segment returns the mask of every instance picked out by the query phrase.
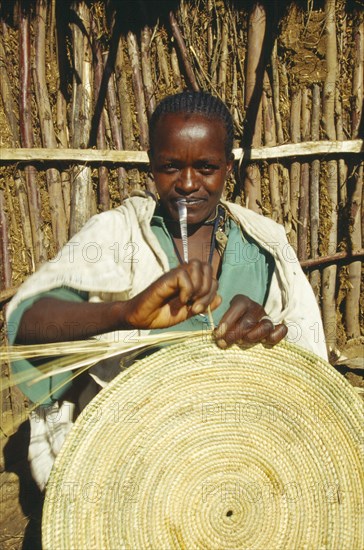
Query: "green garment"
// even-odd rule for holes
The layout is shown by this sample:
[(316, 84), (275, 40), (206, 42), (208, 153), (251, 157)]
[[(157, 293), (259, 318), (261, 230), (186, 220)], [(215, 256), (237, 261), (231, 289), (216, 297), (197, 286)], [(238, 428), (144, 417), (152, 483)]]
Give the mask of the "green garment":
[[(243, 233), (240, 227), (229, 217), (226, 222), (224, 231), (228, 238), (227, 244), (222, 259), (222, 266), (219, 281), (218, 293), (222, 298), (222, 303), (212, 314), (215, 326), (218, 325), (223, 315), (228, 309), (232, 298), (238, 294), (245, 295), (259, 304), (264, 305), (268, 295), (270, 283), (274, 269), (274, 260), (272, 256), (258, 245), (251, 237)], [(154, 215), (151, 223), (151, 227), (166, 255), (171, 269), (178, 266), (179, 262), (174, 247), (172, 239), (166, 227), (162, 216)], [(184, 330), (203, 330), (209, 328), (209, 321), (206, 315), (197, 315), (185, 321), (167, 329), (153, 330), (153, 333)]]
[[(215, 326), (217, 326), (221, 318), (228, 308), (231, 300), (236, 294), (243, 294), (263, 305), (267, 297), (274, 266), (274, 261), (271, 255), (261, 248), (250, 236), (243, 234), (238, 225), (228, 217), (225, 227), (225, 233), (229, 236), (223, 257), (221, 274), (219, 278), (219, 293), (222, 298), (222, 304), (212, 313)], [(20, 389), (34, 403), (48, 405), (62, 396), (71, 386), (71, 373), (64, 373), (41, 381), (31, 386), (26, 383), (19, 384)], [(61, 287), (36, 295), (22, 302), (12, 314), (8, 324), (8, 337), (10, 346), (14, 343), (22, 316), (35, 302), (44, 297), (51, 297), (72, 302), (82, 302), (88, 300), (88, 293), (79, 291), (68, 287)], [(171, 269), (180, 265), (175, 252), (172, 239), (162, 219), (157, 210), (151, 221), (151, 227), (167, 257)], [(203, 330), (209, 328), (208, 318), (204, 315), (197, 315), (192, 318), (173, 327), (152, 331), (156, 333), (177, 330)], [(20, 360), (12, 363), (12, 369), (14, 373), (20, 373), (30, 369), (34, 370), (34, 379), (39, 373), (36, 366), (28, 360)], [(52, 392), (52, 397), (44, 397)], [(62, 385), (61, 389), (57, 390), (58, 385)]]
[[(64, 373), (48, 378), (30, 386), (26, 382), (18, 384), (22, 392), (34, 403), (47, 405), (51, 405), (54, 401), (60, 398), (71, 386), (71, 379), (72, 373)], [(10, 317), (8, 324), (8, 336), (9, 344), (12, 345), (15, 341), (22, 316), (35, 302), (42, 298), (49, 297), (72, 302), (80, 302), (87, 301), (88, 297), (88, 293), (79, 291), (66, 287), (60, 287), (50, 291), (36, 295), (23, 301), (15, 310)], [(41, 373), (31, 361), (23, 359), (12, 363), (12, 370), (14, 374), (25, 372), (30, 369), (34, 371), (34, 379)], [(57, 386), (61, 386), (61, 389), (57, 390)], [(52, 326), (54, 330), (55, 324)], [(49, 394), (52, 393), (52, 398)]]

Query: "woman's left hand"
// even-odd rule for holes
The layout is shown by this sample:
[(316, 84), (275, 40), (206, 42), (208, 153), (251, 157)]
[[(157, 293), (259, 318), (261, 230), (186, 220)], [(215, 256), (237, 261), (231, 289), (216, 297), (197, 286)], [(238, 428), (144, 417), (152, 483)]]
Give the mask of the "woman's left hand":
[(280, 324), (274, 325), (273, 321), (268, 317), (263, 307), (246, 296), (242, 295), (236, 295), (230, 303), (230, 307), (224, 315), (215, 331), (216, 341), (219, 347), (225, 348), (235, 343), (243, 344), (266, 343), (274, 346), (286, 336), (288, 329), (284, 324)]

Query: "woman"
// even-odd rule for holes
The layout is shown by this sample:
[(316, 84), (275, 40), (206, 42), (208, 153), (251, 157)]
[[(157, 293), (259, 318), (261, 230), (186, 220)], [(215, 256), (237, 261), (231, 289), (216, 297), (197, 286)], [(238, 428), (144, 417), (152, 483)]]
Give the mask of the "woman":
[[(10, 342), (35, 343), (76, 340), (105, 334), (113, 338), (134, 338), (143, 331), (180, 329), (189, 330), (203, 329), (207, 324), (206, 309), (211, 307), (217, 345), (223, 348), (238, 342), (250, 344), (263, 342), (274, 345), (288, 335), (299, 344), (326, 358), (325, 341), (313, 342), (314, 330), (322, 329), (318, 308), (311, 289), (288, 245), (283, 228), (271, 220), (236, 205), (221, 200), (225, 182), (233, 167), (233, 124), (228, 108), (218, 99), (203, 92), (185, 92), (167, 98), (157, 107), (150, 122), (150, 163), (159, 197), (157, 205), (153, 198), (145, 196), (132, 197), (114, 210), (93, 217), (79, 233), (75, 235), (54, 260), (46, 264), (24, 284), (10, 305), (8, 312)], [(61, 406), (59, 418), (63, 428), (57, 440), (56, 451), (45, 448), (30, 449), (30, 455), (34, 460), (33, 469), (40, 485), (44, 487), (51, 467), (50, 456), (57, 453), (72, 420), (64, 417)], [(187, 208), (189, 261), (184, 263), (177, 202), (183, 199)], [(45, 407), (36, 411), (37, 429), (46, 433), (50, 428)], [(60, 399), (65, 403), (65, 389), (55, 391), (63, 377), (54, 377), (52, 398), (46, 404), (54, 403)], [(22, 390), (36, 403), (47, 388), (39, 384)], [(97, 378), (106, 380), (116, 374), (114, 369), (103, 366), (97, 370)], [(42, 467), (34, 465), (43, 455)], [(30, 365), (14, 365), (14, 371)]]

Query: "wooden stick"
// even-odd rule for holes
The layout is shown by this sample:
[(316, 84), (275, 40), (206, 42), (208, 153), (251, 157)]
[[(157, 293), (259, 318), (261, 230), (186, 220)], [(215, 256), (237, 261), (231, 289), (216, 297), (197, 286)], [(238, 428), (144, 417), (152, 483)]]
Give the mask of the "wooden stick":
[[(298, 236), (298, 245), (297, 250), (299, 260), (305, 260), (308, 255), (308, 229), (309, 207), (309, 162), (305, 162), (301, 164), (301, 182), (299, 190), (299, 215)], [(301, 137), (305, 140), (309, 139), (310, 135), (310, 111), (308, 103), (308, 89), (304, 88), (302, 92), (301, 117)]]
[[(24, 148), (5, 148), (0, 150), (0, 162), (4, 163), (37, 162), (59, 162), (70, 163), (75, 162), (96, 164), (102, 162), (125, 164), (145, 164), (149, 163), (147, 152), (130, 150), (121, 151), (89, 149), (56, 149), (34, 148), (30, 149)], [(364, 144), (363, 139), (340, 141), (313, 141), (269, 147), (247, 148), (237, 148), (233, 150), (235, 161), (247, 159), (259, 161), (285, 159), (283, 158), (317, 157), (325, 156), (330, 157), (346, 155), (362, 155)]]
[(171, 11), (169, 15), (169, 19), (171, 27), (172, 32), (179, 50), (186, 75), (189, 85), (194, 91), (199, 91), (199, 86), (196, 79), (190, 62), (186, 45), (173, 12)]
[[(262, 107), (261, 103), (263, 84), (264, 68), (262, 64), (264, 39), (266, 31), (266, 14), (264, 6), (258, 3), (254, 3), (249, 16), (248, 42), (247, 49), (247, 63), (245, 89), (246, 115), (246, 138), (245, 143), (254, 147), (259, 147), (261, 144), (262, 122)], [(259, 166), (251, 163), (246, 166), (244, 185), (245, 198), (247, 207), (261, 214), (261, 179)]]
[[(290, 170), (290, 194), (291, 204), (290, 202), (292, 221), (293, 221), (292, 228), (290, 235), (290, 242), (295, 250), (297, 250), (298, 240), (298, 217), (299, 199), (301, 176), (300, 178), (301, 167), (299, 162), (294, 161), (291, 165)], [(300, 128), (300, 119), (302, 96), (301, 90), (296, 90), (292, 97), (290, 117), (290, 137), (293, 144), (296, 144), (301, 141)]]
[[(276, 146), (276, 130), (275, 123), (272, 100), (272, 93), (268, 76), (265, 71), (264, 80), (264, 86), (262, 100), (264, 134), (264, 142), (265, 146)], [(270, 190), (270, 199), (272, 210), (271, 217), (279, 223), (283, 223), (283, 218), (281, 206), (281, 201), (279, 183), (279, 179), (278, 164), (273, 162), (268, 162), (268, 170)]]
[[(95, 62), (94, 67), (94, 105), (97, 105), (98, 103), (104, 71), (104, 66), (101, 46), (97, 36), (98, 30), (93, 15), (91, 15), (91, 25), (93, 49)], [(110, 207), (110, 198), (108, 184), (108, 170), (106, 166), (103, 165), (98, 167), (99, 184), (98, 189), (98, 198), (101, 211), (107, 211)], [(102, 109), (99, 119), (97, 130), (96, 142), (99, 149), (106, 149), (105, 128), (105, 119), (103, 110)]]
[(272, 81), (272, 93), (274, 112), (275, 117), (277, 138), (278, 144), (283, 144), (284, 140), (282, 124), (279, 101), (280, 95), (279, 75), (278, 70), (277, 38), (275, 39), (271, 57)]
[(171, 65), (176, 92), (181, 92), (183, 88), (182, 85), (182, 79), (180, 70), (179, 65), (177, 53), (175, 48), (174, 45), (171, 49)]
[(239, 103), (238, 98), (238, 87), (237, 64), (235, 59), (232, 66), (233, 74), (233, 78), (231, 94), (231, 101), (232, 107), (231, 107), (233, 119), (236, 127), (242, 130), (241, 120), (240, 116), (240, 112), (238, 108)]
[[(57, 148), (57, 143), (52, 118), (52, 113), (47, 88), (45, 72), (46, 61), (45, 60), (46, 42), (45, 38), (46, 34), (47, 4), (46, 0), (36, 0), (36, 7), (35, 57), (34, 83), (43, 145), (44, 147)], [(46, 172), (53, 236), (57, 250), (61, 249), (68, 239), (67, 232), (67, 225), (62, 192), (61, 178), (58, 170), (54, 168), (49, 168)]]
[[(6, 181), (6, 190), (7, 192), (5, 200), (10, 210), (10, 224), (14, 233), (18, 236), (19, 247), (22, 251), (22, 263), (28, 267), (28, 272), (35, 271), (33, 247), (33, 243), (28, 204), (28, 198), (26, 192), (24, 177), (20, 170), (16, 170), (13, 185), (17, 196), (22, 223), (18, 224), (15, 218), (14, 211), (12, 205), (12, 197), (10, 192), (8, 183)], [(5, 112), (8, 117), (9, 127), (13, 144), (19, 146), (20, 140), (19, 128), (16, 113), (16, 108), (12, 95), (11, 87), (6, 65), (6, 53), (0, 36), (0, 86)], [(3, 36), (7, 36), (7, 26), (3, 20)], [(13, 180), (12, 175), (9, 180)]]
[(213, 47), (214, 42), (213, 31), (212, 21), (213, 21), (212, 13), (213, 9), (213, 0), (208, 0), (207, 3), (207, 10), (209, 19), (209, 23), (207, 27), (207, 49), (208, 59), (210, 63), (212, 58), (214, 48)]
[(9, 238), (9, 230), (8, 219), (6, 211), (6, 203), (4, 194), (4, 190), (0, 190), (0, 267), (1, 265), (0, 274), (0, 285), (1, 289), (5, 289), (11, 286), (12, 276), (11, 261), (9, 251), (10, 247)]
[(363, 100), (364, 94), (363, 85), (364, 61), (363, 63), (364, 51), (364, 27), (363, 14), (361, 14), (361, 20), (358, 25), (354, 35), (355, 46), (354, 50), (355, 54), (354, 60), (353, 83), (353, 99), (354, 101), (352, 113), (351, 128), (352, 137), (355, 138), (359, 136), (359, 127), (363, 111)]
[[(319, 224), (319, 189), (320, 167), (320, 160), (315, 158), (311, 163), (310, 207), (310, 249), (312, 258), (317, 258), (319, 251), (319, 240), (318, 236)], [(314, 83), (312, 93), (311, 135), (312, 140), (319, 140), (321, 104), (320, 103), (320, 89), (318, 85)], [(321, 277), (319, 270), (313, 270), (310, 277), (310, 282), (315, 294), (317, 300), (319, 301)]]
[(125, 68), (126, 63), (125, 62), (123, 48), (123, 39), (120, 37), (117, 54), (115, 72), (118, 95), (120, 108), (121, 124), (123, 144), (126, 150), (131, 150), (135, 149), (133, 126), (131, 111), (131, 105), (129, 92), (130, 88), (128, 84)]
[(162, 37), (160, 32), (161, 31), (157, 32), (155, 37), (156, 41), (158, 59), (161, 72), (167, 89), (171, 87), (170, 77), (169, 73), (170, 73), (168, 62), (163, 43)]
[(281, 189), (282, 197), (282, 205), (283, 221), (285, 229), (286, 235), (290, 236), (292, 229), (292, 218), (290, 208), (291, 201), (290, 198), (290, 184), (289, 171), (288, 167), (284, 164), (280, 164), (279, 166), (281, 173), (282, 185)]
[(141, 149), (147, 149), (149, 144), (147, 118), (143, 84), (140, 66), (140, 61), (139, 50), (135, 34), (129, 31), (127, 38), (128, 50), (132, 68), (132, 76), (136, 105), (136, 112), (139, 128), (140, 136), (139, 134)]
[[(326, 56), (327, 72), (323, 88), (323, 126), (328, 139), (332, 140), (336, 140), (335, 120), (335, 91), (337, 75), (337, 50), (335, 17), (336, 5), (335, 0), (325, 0), (325, 22), (326, 44)], [(322, 309), (325, 334), (330, 336), (330, 341), (328, 342), (328, 349), (334, 349), (336, 345), (337, 324), (336, 315), (336, 283), (337, 267), (335, 265), (324, 268), (322, 280), (322, 292), (323, 300)], [(328, 254), (332, 255), (336, 252), (337, 244), (337, 209), (338, 205), (337, 196), (337, 185), (338, 181), (337, 174), (337, 160), (331, 160), (327, 162), (327, 190), (331, 208), (330, 217), (331, 226), (329, 231), (328, 242)]]
[[(149, 145), (149, 133), (147, 117), (143, 84), (140, 66), (140, 59), (139, 50), (136, 37), (130, 30), (127, 36), (127, 43), (132, 69), (132, 77), (136, 108), (136, 113), (139, 126), (139, 136), (140, 144), (143, 149), (148, 149)], [(147, 189), (153, 194), (155, 191), (154, 181), (148, 176), (146, 182)]]
[[(86, 34), (81, 30), (79, 24), (71, 23), (74, 57), (73, 61), (74, 67), (72, 113), (72, 145), (76, 148), (85, 148), (89, 140), (91, 127), (92, 89), (92, 54), (89, 42), (90, 30), (90, 16), (89, 9), (85, 2), (76, 2), (72, 4), (77, 19), (81, 21)], [(91, 179), (91, 171), (89, 166), (74, 166), (72, 171), (70, 225), (70, 237), (79, 231), (89, 218), (94, 210)]]
[[(107, 95), (107, 101), (112, 137), (114, 145), (117, 150), (123, 150), (123, 145), (120, 122), (119, 120), (117, 110), (117, 99), (116, 92), (114, 75), (111, 75), (108, 82)], [(124, 167), (119, 166), (117, 170), (120, 195), (122, 200), (126, 195), (126, 190), (128, 178), (127, 173)], [(103, 56), (107, 56), (107, 52), (104, 52)]]
[(153, 82), (151, 64), (151, 57), (150, 52), (151, 48), (152, 32), (150, 27), (146, 26), (142, 29), (141, 36), (141, 61), (143, 81), (145, 92), (147, 113), (149, 118), (154, 111), (156, 104), (155, 93), (156, 91)]
[(19, 169), (14, 176), (15, 191), (19, 206), (19, 210), (22, 222), (21, 227), (25, 248), (25, 256), (26, 260), (25, 262), (28, 266), (29, 272), (35, 271), (36, 267), (34, 259), (33, 244), (31, 221), (31, 216), (30, 216), (28, 199), (26, 187), (26, 182), (21, 171)]
[(211, 15), (212, 17), (212, 10), (215, 12), (214, 21), (216, 25), (216, 33), (215, 40), (212, 42), (215, 44), (209, 66), (209, 70), (211, 79), (211, 86), (216, 89), (217, 85), (217, 75), (218, 71), (217, 71), (220, 55), (222, 38), (221, 35), (221, 25), (220, 16), (217, 12), (216, 7), (216, 3), (212, 0)]
[[(359, 130), (359, 124), (363, 114), (363, 107), (364, 40), (364, 22), (362, 17), (361, 21), (358, 25), (355, 34), (355, 56), (354, 63), (352, 95), (354, 99), (354, 104), (352, 112), (351, 127), (352, 137), (357, 137)], [(348, 338), (355, 338), (360, 336), (360, 298), (361, 276), (361, 262), (352, 262), (348, 268), (348, 272), (350, 285), (346, 299), (345, 306), (345, 318)], [(354, 174), (354, 188), (349, 205), (350, 209), (350, 248), (354, 252), (362, 246), (362, 233), (361, 222), (363, 215), (362, 207), (363, 195), (363, 171), (364, 167), (362, 162)]]
[[(58, 146), (62, 148), (69, 148), (69, 132), (67, 124), (67, 81), (66, 76), (69, 72), (67, 55), (66, 32), (66, 25), (59, 3), (56, 3), (56, 18), (57, 22), (56, 29), (56, 43), (57, 65), (59, 77), (58, 82), (56, 110), (56, 138), (58, 142)], [(68, 233), (70, 217), (71, 187), (71, 180), (69, 170), (61, 170), (61, 177), (62, 192)]]
[(14, 101), (12, 88), (8, 74), (6, 59), (6, 55), (3, 44), (2, 36), (0, 34), (0, 90), (5, 114), (8, 121), (12, 136), (12, 146), (17, 148), (20, 144), (19, 126), (16, 106)]
[[(351, 259), (359, 257), (364, 258), (364, 249), (361, 249), (354, 252), (339, 252), (332, 255), (323, 256), (316, 258), (308, 259), (300, 262), (301, 267), (309, 269), (319, 267), (317, 266), (322, 266), (326, 264), (336, 263), (344, 261), (351, 261)], [(360, 261), (356, 263), (361, 263)]]
[[(31, 107), (31, 85), (30, 62), (31, 55), (30, 50), (30, 28), (29, 15), (26, 10), (26, 5), (22, 0), (19, 4), (19, 33), (20, 55), (19, 67), (20, 69), (20, 98), (19, 113), (20, 137), (22, 146), (26, 148), (33, 148), (33, 133)], [(33, 244), (32, 249), (32, 264), (36, 266), (44, 262), (47, 258), (46, 252), (44, 247), (43, 238), (40, 195), (36, 180), (36, 172), (33, 166), (27, 166), (25, 169), (25, 178), (28, 198), (29, 212), (32, 234), (32, 240)]]
[(224, 18), (223, 23), (222, 31), (221, 52), (219, 63), (218, 82), (218, 88), (219, 94), (222, 100), (225, 101), (226, 95), (226, 83), (228, 64), (228, 46), (229, 30), (228, 25), (227, 18)]

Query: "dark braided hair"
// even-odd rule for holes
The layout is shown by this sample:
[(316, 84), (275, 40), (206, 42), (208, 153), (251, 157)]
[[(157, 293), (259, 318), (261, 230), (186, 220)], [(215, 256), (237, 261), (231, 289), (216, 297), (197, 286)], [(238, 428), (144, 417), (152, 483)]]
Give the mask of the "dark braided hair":
[(232, 153), (234, 132), (233, 121), (231, 114), (224, 102), (218, 98), (206, 92), (200, 91), (185, 91), (183, 92), (165, 97), (158, 105), (152, 115), (149, 124), (149, 135), (151, 150), (153, 145), (157, 123), (163, 115), (171, 113), (200, 114), (210, 119), (220, 120), (226, 128), (226, 136), (225, 149), (227, 158), (230, 158)]

